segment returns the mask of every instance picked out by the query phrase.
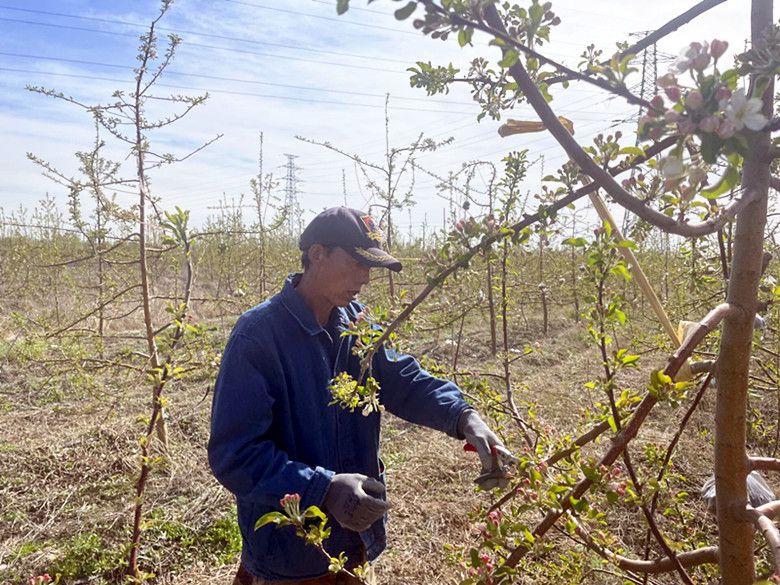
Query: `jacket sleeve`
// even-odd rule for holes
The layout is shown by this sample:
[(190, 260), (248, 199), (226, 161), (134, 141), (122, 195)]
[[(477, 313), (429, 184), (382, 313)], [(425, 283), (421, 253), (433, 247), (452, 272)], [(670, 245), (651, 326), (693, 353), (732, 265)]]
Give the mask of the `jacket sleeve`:
[(225, 349), (215, 387), (212, 407), (211, 432), (208, 447), (209, 464), (217, 480), (241, 500), (274, 507), (285, 494), (300, 493), (302, 508), (321, 504), (334, 473), (319, 466), (313, 468), (302, 463), (290, 460), (287, 454), (274, 443), (272, 428), (273, 396), (269, 386), (268, 374), (263, 371), (264, 357), (258, 341), (234, 331)]
[(388, 411), (408, 421), (442, 431), (455, 438), (463, 438), (457, 434), (458, 419), (463, 412), (470, 407), (463, 397), (459, 389), (454, 383), (434, 377), (420, 366), (419, 362), (409, 355), (401, 354), (383, 347), (374, 358), (374, 374), (380, 384), (380, 400)]

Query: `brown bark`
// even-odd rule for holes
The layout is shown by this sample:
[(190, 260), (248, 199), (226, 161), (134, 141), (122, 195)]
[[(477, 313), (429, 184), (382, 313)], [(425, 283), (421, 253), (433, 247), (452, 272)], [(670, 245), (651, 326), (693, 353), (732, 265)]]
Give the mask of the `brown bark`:
[[(769, 133), (753, 132), (749, 138), (750, 150), (745, 158), (741, 191), (753, 194), (753, 199), (738, 216), (736, 223), (734, 253), (727, 298), (727, 302), (740, 310), (729, 314), (724, 321), (722, 338), (717, 367), (718, 382), (715, 441), (715, 466), (721, 574), (723, 585), (751, 584), (754, 578), (753, 538), (753, 526), (743, 512), (748, 504), (746, 482), (749, 464), (746, 448), (746, 417), (749, 363), (752, 342), (753, 320), (756, 309), (758, 284), (760, 279), (770, 171), (767, 156), (769, 145)], [(772, 22), (772, 0), (753, 0), (751, 12), (751, 32), (753, 48), (762, 44), (762, 33)], [(764, 114), (771, 115), (773, 89), (770, 84), (764, 98)]]

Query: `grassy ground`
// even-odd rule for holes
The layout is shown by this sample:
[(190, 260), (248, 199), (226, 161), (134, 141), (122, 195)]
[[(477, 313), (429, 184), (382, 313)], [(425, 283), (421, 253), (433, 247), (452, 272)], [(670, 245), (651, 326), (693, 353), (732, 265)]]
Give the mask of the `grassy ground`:
[[(79, 395), (40, 392), (48, 383), (6, 357), (0, 372), (2, 423), (0, 430), (0, 577), (2, 583), (27, 583), (31, 575), (61, 573), (63, 583), (102, 583), (118, 576), (130, 528), (138, 448), (148, 401), (147, 387), (136, 372), (118, 376)], [(156, 463), (148, 491), (142, 562), (145, 569), (156, 574), (156, 583), (228, 584), (235, 570), (240, 543), (230, 495), (209, 475), (206, 459), (210, 397), (208, 380), (188, 380), (174, 384), (169, 391), (170, 463)], [(464, 454), (458, 441), (386, 415), (383, 451), (392, 506), (388, 548), (377, 564), (381, 582), (391, 585), (413, 583), (443, 584), (457, 582), (458, 569), (447, 561), (449, 544), (464, 545), (477, 541), (476, 509), (490, 500), (490, 495), (474, 491), (472, 479), (479, 472), (476, 456)], [(582, 386), (599, 372), (597, 354), (586, 342), (581, 326), (560, 320), (547, 335), (542, 335), (537, 323), (511, 334), (518, 348), (530, 344), (535, 351), (514, 363), (518, 400), (539, 403), (539, 422), (561, 434), (573, 432), (580, 409), (603, 399)], [(707, 398), (683, 439), (677, 463), (693, 501), (710, 468), (709, 437), (713, 399)], [(460, 353), (460, 368), (498, 371), (490, 358), (484, 333), (467, 334)], [(665, 443), (672, 437), (683, 410), (664, 407), (643, 431), (642, 442)], [(618, 509), (612, 514), (617, 533), (626, 542), (636, 541), (636, 512)], [(442, 336), (416, 340), (417, 348), (429, 348), (435, 358), (445, 360), (453, 352)], [(662, 366), (663, 354), (656, 352), (643, 356), (644, 368), (623, 382), (641, 388), (651, 366)], [(599, 562), (583, 573), (583, 583), (623, 583), (622, 578), (603, 573)], [(703, 508), (691, 521), (700, 527), (707, 520)], [(541, 563), (557, 561), (540, 557)]]

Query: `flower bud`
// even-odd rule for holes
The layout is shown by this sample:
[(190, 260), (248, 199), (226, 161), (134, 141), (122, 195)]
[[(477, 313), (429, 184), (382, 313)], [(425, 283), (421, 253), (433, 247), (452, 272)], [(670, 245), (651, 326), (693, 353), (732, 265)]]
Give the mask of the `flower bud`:
[(731, 97), (732, 92), (726, 85), (720, 85), (714, 94), (718, 102), (719, 107), (723, 108)]
[(695, 132), (696, 128), (696, 124), (691, 121), (688, 117), (682, 117), (677, 123), (677, 127), (679, 132), (683, 134), (691, 134)]
[(691, 90), (687, 95), (685, 99), (685, 104), (689, 109), (693, 110), (697, 110), (702, 107), (703, 103), (703, 97), (701, 93), (697, 90)]
[(680, 113), (674, 110), (667, 110), (664, 115), (664, 119), (670, 123), (674, 123), (679, 121), (681, 117)]
[(692, 59), (691, 64), (691, 68), (698, 71), (702, 71), (709, 65), (711, 58), (709, 54), (710, 53), (702, 52)]
[(677, 79), (672, 73), (668, 73), (664, 75), (659, 77), (658, 77), (656, 82), (659, 87), (664, 88), (678, 85), (677, 84)]
[(680, 100), (681, 96), (680, 88), (675, 85), (671, 85), (664, 88), (664, 91), (668, 98), (673, 102), (677, 102)]
[(719, 119), (714, 116), (707, 116), (699, 122), (698, 126), (701, 131), (707, 133), (712, 133), (716, 131), (719, 127), (720, 123)]
[(710, 53), (713, 59), (718, 59), (724, 54), (728, 47), (728, 42), (722, 40), (714, 39), (710, 45)]
[(647, 114), (652, 117), (656, 117), (661, 115), (665, 109), (663, 99), (660, 95), (655, 95), (650, 102), (650, 108)]
[(736, 127), (733, 122), (727, 119), (723, 119), (720, 123), (717, 133), (720, 138), (725, 140), (726, 139), (733, 137), (736, 132)]

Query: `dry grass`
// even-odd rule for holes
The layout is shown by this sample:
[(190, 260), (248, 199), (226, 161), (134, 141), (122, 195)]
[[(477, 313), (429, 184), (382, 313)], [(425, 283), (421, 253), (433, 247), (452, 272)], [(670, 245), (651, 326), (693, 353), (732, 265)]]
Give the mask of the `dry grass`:
[[(0, 582), (19, 583), (70, 558), (111, 577), (110, 566), (123, 556), (122, 546), (127, 542), (137, 467), (137, 441), (144, 431), (138, 417), (147, 414), (148, 388), (136, 373), (104, 381), (103, 391), (79, 396), (65, 395), (45, 404), (35, 393), (40, 381), (7, 361), (0, 370), (0, 405), (4, 410), (0, 432)], [(381, 582), (390, 585), (414, 583), (437, 585), (457, 583), (458, 570), (449, 562), (445, 544), (468, 545), (477, 541), (474, 511), (491, 497), (475, 491), (472, 480), (479, 470), (476, 456), (463, 454), (460, 443), (439, 433), (386, 416), (382, 446), (393, 509), (390, 515), (388, 548), (376, 565)], [(186, 381), (170, 387), (170, 464), (157, 463), (149, 487), (146, 510), (152, 512), (145, 536), (145, 567), (157, 574), (156, 584), (230, 584), (237, 561), (236, 554), (217, 559), (220, 547), (211, 547), (204, 535), (231, 511), (232, 498), (209, 474), (205, 453), (210, 405), (206, 381)], [(599, 358), (585, 339), (581, 327), (558, 320), (546, 337), (537, 329), (512, 332), (517, 347), (531, 343), (536, 350), (514, 364), (519, 399), (538, 402), (541, 422), (561, 433), (575, 431), (580, 410), (602, 398), (584, 389), (583, 384), (599, 375)], [(706, 398), (680, 445), (676, 466), (688, 480), (685, 486), (695, 499), (699, 484), (709, 475), (711, 456), (706, 430), (712, 427), (713, 398)], [(684, 408), (660, 406), (637, 442), (666, 444), (674, 433)], [(489, 359), (484, 330), (468, 334), (461, 349), (460, 362), (463, 368), (496, 371), (497, 365)], [(625, 543), (637, 542), (645, 532), (638, 528), (636, 511), (617, 507), (609, 513), (617, 534)], [(663, 363), (662, 353), (644, 356), (642, 369), (623, 381), (641, 390), (649, 370)], [(622, 582), (595, 571), (584, 582), (593, 583)], [(92, 545), (78, 541), (78, 535), (94, 535), (99, 553), (87, 554)], [(451, 346), (435, 347), (433, 356), (443, 359), (451, 355)], [(707, 519), (702, 509), (692, 521), (699, 527)], [(422, 347), (433, 347), (431, 339), (416, 341)], [(641, 450), (632, 447), (634, 459), (642, 460)]]

